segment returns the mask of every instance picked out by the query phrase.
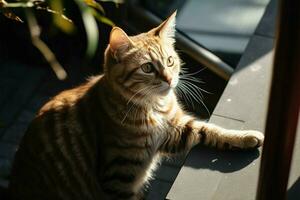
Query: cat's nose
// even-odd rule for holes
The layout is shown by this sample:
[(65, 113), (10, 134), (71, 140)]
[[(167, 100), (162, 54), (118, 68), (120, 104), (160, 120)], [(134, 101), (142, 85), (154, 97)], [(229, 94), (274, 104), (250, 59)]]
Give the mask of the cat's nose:
[(168, 83), (169, 87), (171, 85), (172, 81), (172, 77), (164, 76), (163, 75), (163, 80)]

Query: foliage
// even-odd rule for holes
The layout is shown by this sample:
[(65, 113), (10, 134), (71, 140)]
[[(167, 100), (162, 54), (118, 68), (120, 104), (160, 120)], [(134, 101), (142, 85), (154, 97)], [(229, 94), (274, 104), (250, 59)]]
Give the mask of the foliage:
[[(6, 17), (21, 23), (25, 21), (15, 13), (15, 10), (19, 8), (23, 9), (25, 14), (25, 19), (27, 22), (32, 42), (32, 43), (42, 54), (52, 68), (58, 78), (61, 80), (65, 79), (67, 76), (66, 72), (57, 60), (54, 54), (46, 44), (40, 38), (40, 28), (38, 24), (38, 21), (35, 15), (35, 10), (42, 10), (53, 15), (53, 25), (60, 29), (62, 31), (67, 34), (73, 33), (75, 29), (74, 25), (71, 19), (67, 17), (64, 13), (64, 5), (65, 1), (61, 0), (55, 0), (49, 1), (49, 3), (45, 0), (22, 0), (14, 2), (9, 2), (4, 0), (0, 0), (0, 12)], [(90, 57), (94, 56), (95, 52), (96, 52), (99, 40), (99, 33), (98, 28), (97, 21), (113, 26), (115, 25), (110, 19), (105, 16), (105, 11), (100, 2), (104, 2), (110, 1), (118, 4), (124, 2), (121, 0), (73, 0), (79, 8), (87, 37), (87, 44), (86, 55)]]

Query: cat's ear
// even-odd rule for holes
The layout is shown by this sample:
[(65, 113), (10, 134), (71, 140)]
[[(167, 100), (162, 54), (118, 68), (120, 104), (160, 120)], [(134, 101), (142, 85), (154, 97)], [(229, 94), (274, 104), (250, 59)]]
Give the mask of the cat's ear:
[(125, 49), (133, 45), (133, 43), (128, 36), (121, 28), (117, 27), (113, 27), (110, 34), (109, 45), (112, 52), (114, 54), (119, 50), (121, 49)]
[(156, 36), (158, 36), (165, 40), (168, 40), (174, 42), (175, 33), (176, 17), (177, 11), (175, 11), (172, 15), (163, 22), (157, 27), (151, 30), (150, 32)]

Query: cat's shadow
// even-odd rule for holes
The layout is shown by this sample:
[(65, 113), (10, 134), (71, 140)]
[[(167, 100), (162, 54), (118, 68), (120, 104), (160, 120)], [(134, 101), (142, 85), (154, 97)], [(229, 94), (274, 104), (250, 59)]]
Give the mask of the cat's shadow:
[(195, 146), (191, 151), (185, 161), (184, 166), (190, 167), (198, 169), (205, 169), (216, 170), (224, 173), (228, 173), (232, 172), (237, 171), (249, 165), (249, 164), (256, 165), (257, 163), (253, 161), (259, 157), (260, 153), (259, 149), (249, 150), (230, 150), (222, 151), (211, 148), (200, 146)]

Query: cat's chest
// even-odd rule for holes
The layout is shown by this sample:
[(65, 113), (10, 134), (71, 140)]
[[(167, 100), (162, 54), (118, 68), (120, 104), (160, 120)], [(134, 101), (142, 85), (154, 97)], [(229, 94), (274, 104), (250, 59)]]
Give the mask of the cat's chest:
[(122, 121), (118, 121), (114, 126), (114, 127), (118, 127), (119, 130), (125, 130), (129, 132), (136, 133), (155, 135), (158, 133), (165, 132), (168, 127), (168, 117), (165, 115), (159, 112), (151, 110), (152, 111), (149, 111), (145, 114), (140, 115), (137, 117), (128, 117), (128, 119), (123, 122)]

